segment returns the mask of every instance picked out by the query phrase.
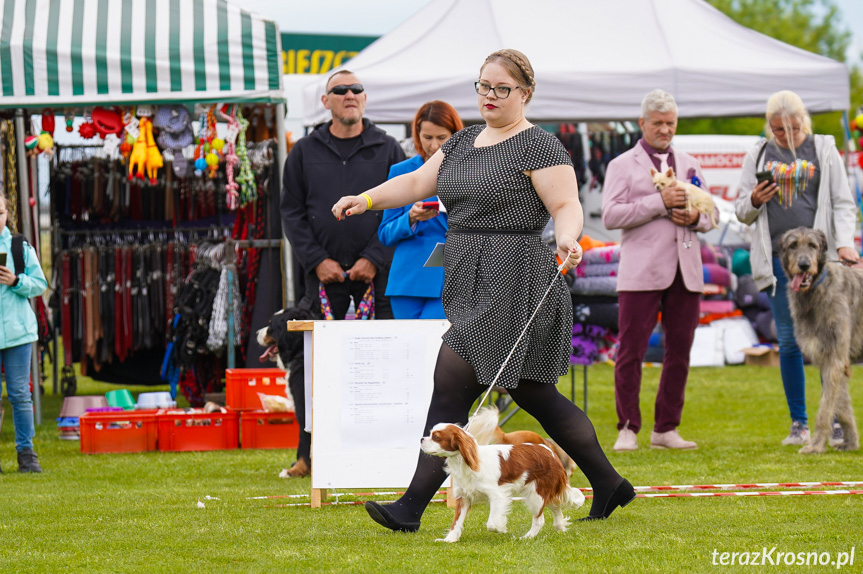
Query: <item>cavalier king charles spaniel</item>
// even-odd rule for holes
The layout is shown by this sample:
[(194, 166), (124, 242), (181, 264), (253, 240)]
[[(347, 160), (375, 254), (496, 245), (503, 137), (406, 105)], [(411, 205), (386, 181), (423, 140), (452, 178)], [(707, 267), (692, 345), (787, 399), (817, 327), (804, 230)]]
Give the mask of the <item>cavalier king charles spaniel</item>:
[(476, 439), (479, 445), (496, 444), (508, 444), (512, 445), (525, 443), (544, 444), (550, 447), (561, 461), (568, 477), (572, 475), (577, 466), (575, 462), (569, 457), (557, 443), (550, 438), (545, 438), (532, 431), (523, 430), (506, 433), (498, 426), (499, 410), (496, 406), (481, 407), (478, 412), (470, 418), (469, 424), (466, 428)]
[(555, 530), (566, 531), (569, 520), (563, 516), (562, 508), (570, 506), (579, 507), (584, 503), (584, 495), (577, 489), (571, 487), (561, 462), (548, 446), (530, 443), (511, 445), (479, 445), (471, 434), (455, 424), (439, 423), (432, 428), (430, 435), (421, 439), (421, 449), (427, 454), (446, 458), (446, 470), (453, 478), (456, 507), (454, 520), (448, 535), (438, 541), (457, 542), (462, 534), (465, 517), (473, 504), (488, 500), (490, 507), (487, 530), (507, 533), (507, 519), (514, 496), (523, 496), (532, 517), (532, 527), (522, 538), (534, 538), (544, 526), (544, 510), (546, 506), (552, 508)]

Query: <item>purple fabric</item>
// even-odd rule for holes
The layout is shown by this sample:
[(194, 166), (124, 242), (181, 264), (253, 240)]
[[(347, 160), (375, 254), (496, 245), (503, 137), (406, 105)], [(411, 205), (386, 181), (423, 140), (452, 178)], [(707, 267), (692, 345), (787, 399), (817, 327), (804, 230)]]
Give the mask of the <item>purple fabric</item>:
[(755, 327), (756, 331), (761, 337), (767, 341), (773, 342), (778, 341), (777, 332), (772, 310), (759, 312), (755, 322)]
[(707, 243), (702, 243), (701, 246), (702, 264), (717, 263), (716, 259), (716, 255), (713, 249)]
[[(661, 160), (654, 154), (661, 153), (669, 153), (666, 162), (668, 166), (674, 169), (675, 165), (673, 149), (670, 146), (665, 151), (655, 149), (642, 138), (639, 141), (639, 142), (648, 155), (656, 170), (659, 171), (661, 166)], [(676, 175), (676, 168), (675, 173)]]
[(607, 337), (609, 333), (608, 329), (593, 325), (575, 324), (573, 328), (572, 343), (572, 352), (570, 356), (570, 364), (577, 365), (589, 365), (598, 361), (601, 342)]
[(618, 273), (619, 263), (605, 263), (601, 264), (595, 263), (590, 264), (581, 264), (575, 268), (576, 276), (580, 278), (587, 277), (616, 277)]
[(611, 246), (597, 247), (585, 251), (583, 259), (584, 263), (589, 265), (594, 264), (619, 263), (620, 259), (620, 245), (609, 245)]
[(665, 353), (659, 387), (655, 403), (654, 431), (666, 432), (679, 426), (684, 402), (684, 394), (689, 368), (689, 358), (695, 330), (697, 326), (700, 294), (687, 290), (679, 268), (670, 287), (663, 291), (632, 291), (619, 293), (620, 315), (620, 346), (615, 367), (615, 391), (618, 419), (618, 429), (622, 429), (626, 423), (633, 432), (639, 432), (642, 423), (639, 402), (643, 362), (651, 334), (656, 324), (657, 314), (662, 306), (662, 324), (665, 335)]
[(704, 282), (725, 287), (730, 287), (730, 273), (726, 268), (714, 263), (702, 264), (703, 272)]
[(738, 307), (744, 308), (756, 305), (758, 301), (759, 292), (752, 276), (747, 274), (739, 277), (735, 296)]
[(700, 313), (703, 314), (726, 313), (732, 313), (735, 309), (735, 305), (733, 301), (727, 300), (702, 300), (700, 303)]

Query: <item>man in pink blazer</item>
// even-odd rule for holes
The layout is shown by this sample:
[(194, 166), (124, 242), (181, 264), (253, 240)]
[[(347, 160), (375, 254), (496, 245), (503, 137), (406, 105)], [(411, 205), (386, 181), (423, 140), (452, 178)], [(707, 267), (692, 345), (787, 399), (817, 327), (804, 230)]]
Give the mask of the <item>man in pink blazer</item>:
[(701, 216), (693, 207), (687, 212), (685, 189), (678, 184), (657, 192), (652, 182), (651, 169), (663, 171), (672, 167), (680, 180), (692, 181), (693, 176), (704, 182), (700, 167), (696, 159), (685, 153), (673, 150), (670, 145), (677, 127), (677, 106), (672, 96), (659, 89), (644, 96), (639, 123), (644, 137), (633, 147), (608, 165), (603, 191), (602, 220), (607, 229), (622, 229), (619, 272), (618, 277), (620, 346), (615, 369), (615, 389), (619, 436), (613, 448), (618, 451), (637, 450), (637, 434), (641, 427), (639, 396), (642, 375), (641, 367), (660, 309), (665, 337), (665, 352), (661, 377), (655, 405), (655, 421), (650, 443), (655, 448), (691, 449), (698, 447), (695, 442), (682, 439), (677, 431), (681, 418), (692, 343), (699, 316), (700, 296), (704, 288), (701, 254), (697, 231), (708, 231), (712, 226), (709, 217)]

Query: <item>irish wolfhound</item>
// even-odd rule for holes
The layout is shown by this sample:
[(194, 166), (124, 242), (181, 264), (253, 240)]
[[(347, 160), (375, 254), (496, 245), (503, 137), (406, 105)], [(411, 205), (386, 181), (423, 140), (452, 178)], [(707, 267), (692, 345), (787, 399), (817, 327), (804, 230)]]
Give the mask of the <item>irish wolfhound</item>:
[(822, 393), (813, 433), (809, 444), (800, 449), (799, 453), (823, 453), (828, 439), (831, 435), (834, 416), (843, 429), (844, 442), (836, 446), (836, 450), (856, 450), (858, 446), (858, 434), (849, 393), (850, 363), (863, 357), (863, 271), (847, 267), (839, 263), (827, 262), (827, 238), (822, 231), (801, 227), (785, 232), (780, 241), (782, 267), (789, 279), (788, 296), (797, 341), (803, 352), (821, 371)]

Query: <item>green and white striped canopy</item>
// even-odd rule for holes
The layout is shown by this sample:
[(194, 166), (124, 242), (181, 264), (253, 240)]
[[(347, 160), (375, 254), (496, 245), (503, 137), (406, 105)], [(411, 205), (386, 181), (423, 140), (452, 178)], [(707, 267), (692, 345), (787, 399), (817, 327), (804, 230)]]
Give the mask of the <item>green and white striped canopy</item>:
[(0, 0), (0, 108), (49, 106), (60, 107), (137, 103), (249, 101), (277, 103), (284, 101), (278, 28), (274, 23), (224, 0)]

